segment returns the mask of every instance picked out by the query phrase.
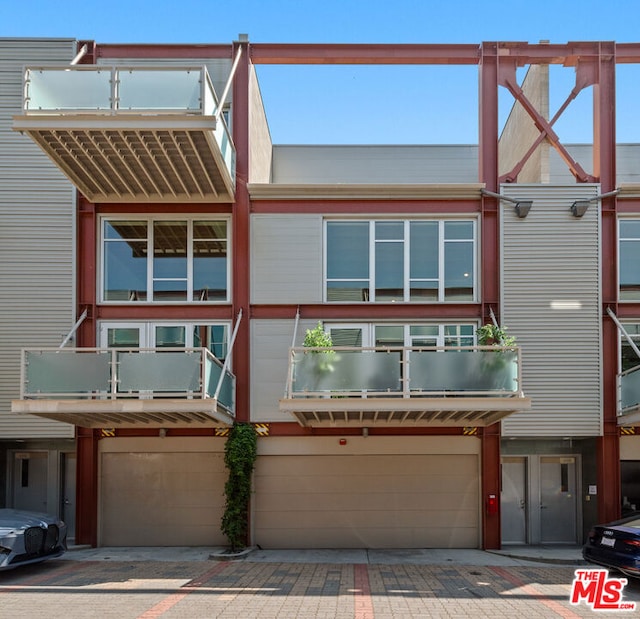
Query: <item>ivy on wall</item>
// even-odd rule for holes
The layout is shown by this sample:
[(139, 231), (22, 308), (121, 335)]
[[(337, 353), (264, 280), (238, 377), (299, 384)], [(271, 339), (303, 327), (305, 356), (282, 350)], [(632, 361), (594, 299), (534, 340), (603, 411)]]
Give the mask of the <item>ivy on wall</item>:
[(228, 539), (232, 551), (244, 548), (248, 542), (249, 519), (248, 519), (252, 480), (252, 475), (257, 454), (257, 433), (253, 425), (246, 423), (235, 423), (231, 429), (226, 443), (224, 460), (228, 473), (228, 478), (225, 484), (226, 503), (221, 526), (222, 531)]

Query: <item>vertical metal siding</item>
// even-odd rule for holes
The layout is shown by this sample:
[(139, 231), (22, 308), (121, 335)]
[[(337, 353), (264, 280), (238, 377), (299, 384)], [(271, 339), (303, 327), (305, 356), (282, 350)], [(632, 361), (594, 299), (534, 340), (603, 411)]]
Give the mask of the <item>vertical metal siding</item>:
[[(570, 206), (577, 199), (595, 197), (599, 189), (597, 185), (548, 186), (537, 185), (512, 185), (504, 188), (504, 193), (514, 198), (533, 199), (533, 205), (526, 219), (517, 219), (511, 205), (502, 202), (502, 308), (503, 322), (522, 348), (522, 382), (525, 394), (532, 398), (532, 410), (513, 415), (503, 422), (503, 436), (549, 437), (554, 436), (598, 436), (601, 432), (602, 391), (601, 382), (600, 222), (598, 202), (592, 203), (583, 218), (572, 217)], [(552, 301), (579, 303), (580, 309), (552, 309)]]
[(12, 116), (21, 113), (23, 65), (45, 62), (69, 63), (75, 53), (75, 42), (69, 39), (0, 39), (0, 438), (68, 438), (74, 435), (73, 426), (32, 416), (10, 414), (10, 401), (19, 397), (20, 348), (58, 345), (73, 323), (73, 237), (75, 193), (70, 183), (29, 138), (11, 130)]
[(251, 278), (252, 302), (257, 304), (318, 303), (322, 301), (323, 292), (322, 259), (322, 240), (323, 234), (322, 219), (321, 215), (296, 215), (256, 214), (251, 217)]
[[(295, 320), (253, 320), (251, 324), (252, 357), (251, 362), (252, 373), (251, 392), (251, 422), (292, 422), (296, 420), (287, 413), (278, 411), (278, 401), (283, 397), (287, 378), (288, 366), (288, 352), (294, 336)], [(318, 320), (300, 320), (298, 324), (295, 346), (301, 346), (307, 329), (313, 329), (317, 324)]]

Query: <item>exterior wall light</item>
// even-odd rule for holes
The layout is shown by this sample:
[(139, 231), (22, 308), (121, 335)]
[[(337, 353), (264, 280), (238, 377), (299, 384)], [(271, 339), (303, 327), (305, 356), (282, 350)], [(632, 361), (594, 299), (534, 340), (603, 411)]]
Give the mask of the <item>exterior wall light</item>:
[(574, 201), (570, 208), (571, 213), (574, 217), (579, 218), (583, 217), (587, 210), (590, 204), (599, 200), (603, 198), (614, 196), (618, 194), (620, 190), (617, 189), (610, 192), (592, 197), (587, 199), (582, 199)]
[(514, 204), (514, 209), (518, 218), (525, 218), (528, 214), (532, 206), (533, 202), (532, 200), (517, 200), (504, 195), (495, 193), (481, 188), (481, 194)]

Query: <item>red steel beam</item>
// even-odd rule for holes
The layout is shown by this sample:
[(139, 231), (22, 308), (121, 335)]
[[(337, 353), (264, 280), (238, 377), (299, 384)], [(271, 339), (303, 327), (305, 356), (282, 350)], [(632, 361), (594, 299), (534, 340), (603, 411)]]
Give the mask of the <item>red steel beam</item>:
[(479, 44), (473, 44), (344, 44), (281, 44), (257, 43), (250, 46), (251, 61), (255, 64), (374, 64), (400, 65), (423, 64), (477, 65), (479, 61)]

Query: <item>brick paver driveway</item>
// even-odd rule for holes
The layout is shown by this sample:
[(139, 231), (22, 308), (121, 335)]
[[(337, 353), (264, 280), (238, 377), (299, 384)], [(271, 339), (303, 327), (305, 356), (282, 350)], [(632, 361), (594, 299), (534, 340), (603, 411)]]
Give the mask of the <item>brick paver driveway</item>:
[(530, 618), (549, 617), (615, 617), (640, 615), (640, 582), (629, 582), (624, 591), (625, 602), (637, 601), (636, 612), (596, 612), (584, 602), (571, 606), (569, 599), (575, 567), (542, 564), (534, 567), (512, 567), (448, 565), (396, 565), (268, 563), (199, 561), (180, 562), (154, 561), (52, 561), (0, 573), (0, 617), (56, 618), (77, 619), (90, 617), (145, 618), (285, 618), (348, 618), (363, 619), (427, 617), (447, 618), (452, 617)]

